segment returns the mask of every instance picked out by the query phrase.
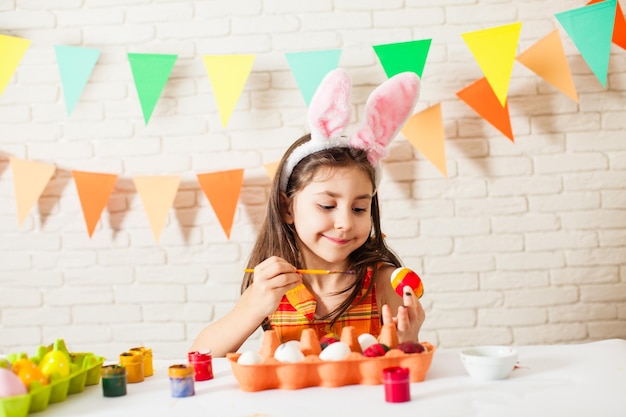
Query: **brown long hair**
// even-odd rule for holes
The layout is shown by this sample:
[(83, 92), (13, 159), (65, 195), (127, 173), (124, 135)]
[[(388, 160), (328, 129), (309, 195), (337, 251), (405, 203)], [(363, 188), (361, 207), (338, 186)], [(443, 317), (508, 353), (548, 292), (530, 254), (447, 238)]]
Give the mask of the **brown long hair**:
[[(252, 268), (270, 256), (280, 256), (298, 268), (304, 268), (296, 243), (295, 230), (284, 222), (280, 194), (280, 176), (287, 158), (295, 148), (311, 139), (309, 133), (292, 144), (279, 163), (271, 187), (266, 217), (249, 258), (247, 267)], [(355, 270), (356, 283), (342, 292), (351, 291), (345, 301), (322, 319), (331, 319), (331, 325), (346, 311), (361, 293), (368, 267), (372, 267), (374, 274), (364, 296), (371, 292), (374, 284), (379, 263), (387, 263), (397, 267), (401, 266), (400, 260), (386, 244), (381, 229), (378, 196), (374, 193), (371, 204), (371, 213), (372, 229), (369, 240), (349, 255), (349, 269)], [(346, 167), (357, 167), (367, 173), (375, 188), (375, 171), (363, 150), (351, 148), (346, 146), (322, 150), (306, 156), (294, 168), (288, 182), (286, 193), (288, 197), (308, 185), (319, 169), (323, 167), (337, 168)], [(245, 273), (241, 288), (241, 293), (253, 283), (253, 273)], [(268, 319), (262, 324), (267, 327)]]

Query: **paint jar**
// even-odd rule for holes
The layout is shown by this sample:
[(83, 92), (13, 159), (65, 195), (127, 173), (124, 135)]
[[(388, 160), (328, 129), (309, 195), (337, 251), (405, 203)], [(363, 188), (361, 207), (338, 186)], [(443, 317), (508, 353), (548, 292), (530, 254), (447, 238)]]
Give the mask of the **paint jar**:
[(195, 395), (194, 378), (194, 371), (192, 365), (182, 364), (177, 364), (169, 367), (168, 373), (170, 381), (171, 393), (172, 397), (186, 397)]
[(143, 356), (144, 377), (149, 377), (154, 374), (153, 367), (153, 360), (152, 349), (148, 348), (141, 346), (143, 347), (139, 347), (131, 348), (129, 351), (133, 353), (138, 352), (142, 354)]
[(203, 381), (213, 379), (212, 356), (210, 351), (206, 352), (201, 352), (195, 351), (188, 353), (188, 360), (189, 364), (193, 367), (196, 381)]
[(391, 367), (383, 369), (383, 381), (385, 393), (385, 401), (394, 403), (410, 401), (410, 374), (408, 368), (398, 367)]
[(128, 383), (136, 383), (144, 381), (144, 363), (143, 354), (140, 352), (129, 352), (131, 351), (120, 354), (120, 363), (126, 368), (126, 377)]
[(103, 395), (105, 397), (115, 397), (127, 395), (126, 380), (126, 368), (118, 363), (114, 365), (109, 365), (101, 367), (101, 375)]

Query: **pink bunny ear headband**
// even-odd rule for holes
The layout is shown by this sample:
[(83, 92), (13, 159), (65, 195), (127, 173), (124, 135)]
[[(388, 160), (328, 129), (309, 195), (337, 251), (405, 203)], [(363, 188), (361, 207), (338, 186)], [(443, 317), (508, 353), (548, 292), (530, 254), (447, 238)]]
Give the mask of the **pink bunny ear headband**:
[(311, 130), (311, 139), (293, 150), (287, 159), (280, 177), (280, 190), (286, 191), (289, 179), (295, 166), (305, 157), (319, 151), (336, 147), (350, 147), (365, 150), (369, 161), (376, 170), (376, 187), (380, 181), (380, 172), (379, 161), (387, 155), (387, 147), (411, 114), (418, 98), (419, 86), (419, 78), (414, 72), (404, 72), (391, 77), (376, 88), (367, 99), (362, 126), (348, 138), (340, 136), (351, 120), (351, 106), (349, 101), (351, 90), (351, 82), (346, 72), (339, 68), (328, 73), (318, 87), (309, 105), (308, 119)]

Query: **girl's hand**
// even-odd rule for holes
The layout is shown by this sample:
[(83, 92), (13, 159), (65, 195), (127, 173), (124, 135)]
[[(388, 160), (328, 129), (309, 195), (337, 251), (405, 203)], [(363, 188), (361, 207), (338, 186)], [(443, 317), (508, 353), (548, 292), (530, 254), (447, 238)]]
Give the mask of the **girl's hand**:
[(260, 318), (265, 318), (274, 312), (278, 306), (283, 296), (290, 290), (296, 287), (302, 283), (302, 276), (297, 272), (295, 267), (280, 257), (272, 256), (259, 264), (254, 268), (253, 283), (248, 287), (244, 293), (246, 300), (246, 304), (256, 312)]
[(398, 338), (400, 343), (407, 341), (418, 341), (418, 337), (419, 331), (425, 319), (425, 313), (421, 304), (411, 288), (406, 285), (403, 290), (403, 305), (398, 307), (397, 317), (393, 317), (390, 307), (386, 303), (382, 309), (382, 316), (384, 324), (394, 323), (397, 329)]

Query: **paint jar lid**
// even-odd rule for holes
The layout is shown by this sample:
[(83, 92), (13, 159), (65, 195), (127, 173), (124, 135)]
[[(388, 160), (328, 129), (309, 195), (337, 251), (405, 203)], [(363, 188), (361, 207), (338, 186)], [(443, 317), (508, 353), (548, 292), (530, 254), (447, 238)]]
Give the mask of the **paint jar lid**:
[(388, 383), (408, 382), (409, 378), (409, 369), (401, 367), (390, 367), (383, 369), (383, 382)]
[(131, 364), (136, 363), (143, 363), (143, 353), (139, 351), (127, 351), (129, 352), (124, 352), (120, 354), (120, 362), (124, 364), (125, 363)]
[(152, 356), (152, 349), (150, 348), (145, 347), (141, 346), (142, 347), (135, 347), (128, 350), (131, 352), (138, 352), (142, 354), (144, 356)]
[(126, 369), (123, 365), (119, 364), (112, 364), (114, 365), (110, 365), (102, 366), (101, 371), (101, 375), (104, 377), (121, 376), (125, 376), (126, 374)]
[(168, 370), (169, 377), (174, 378), (186, 378), (194, 376), (194, 370), (192, 366), (185, 364), (176, 364), (170, 366)]
[(212, 358), (211, 351), (209, 350), (205, 350), (207, 351), (196, 351), (188, 352), (188, 358), (189, 362), (197, 362), (211, 360)]

